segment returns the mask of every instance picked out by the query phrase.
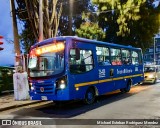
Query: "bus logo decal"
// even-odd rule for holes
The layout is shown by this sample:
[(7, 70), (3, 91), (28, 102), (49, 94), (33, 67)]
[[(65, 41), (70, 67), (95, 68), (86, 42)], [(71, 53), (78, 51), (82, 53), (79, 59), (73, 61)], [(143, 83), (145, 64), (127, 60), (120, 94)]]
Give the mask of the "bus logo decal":
[(44, 83), (44, 81), (38, 81), (38, 83)]
[(99, 78), (102, 78), (106, 76), (106, 74), (105, 69), (99, 69)]
[(132, 69), (119, 69), (121, 70), (117, 69), (117, 74), (123, 74), (128, 73), (132, 73)]
[(44, 92), (44, 88), (42, 87), (40, 87), (40, 91), (43, 92)]
[(138, 67), (135, 67), (135, 71), (138, 71)]

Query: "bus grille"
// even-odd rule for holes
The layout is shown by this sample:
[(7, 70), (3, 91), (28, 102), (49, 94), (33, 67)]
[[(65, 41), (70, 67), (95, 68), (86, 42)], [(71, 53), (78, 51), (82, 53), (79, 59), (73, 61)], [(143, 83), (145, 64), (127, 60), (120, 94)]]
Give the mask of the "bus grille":
[(54, 84), (50, 82), (46, 83), (48, 82), (44, 83), (36, 83), (35, 86), (35, 90), (37, 94), (54, 94)]

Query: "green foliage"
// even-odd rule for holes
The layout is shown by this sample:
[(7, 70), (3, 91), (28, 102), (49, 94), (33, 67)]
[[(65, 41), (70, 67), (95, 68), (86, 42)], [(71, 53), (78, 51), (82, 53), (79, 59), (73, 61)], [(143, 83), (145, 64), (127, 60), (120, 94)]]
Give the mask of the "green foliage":
[[(131, 45), (136, 47), (140, 47), (144, 50), (148, 47), (153, 43), (153, 38), (154, 34), (158, 33), (159, 27), (159, 22), (158, 17), (159, 11), (160, 9), (156, 8), (153, 7), (153, 0), (92, 0), (93, 4), (97, 5), (99, 13), (99, 26), (106, 30), (106, 36), (105, 41), (112, 42), (120, 44)], [(106, 10), (102, 9), (103, 6), (105, 6)], [(113, 9), (115, 10), (113, 12), (112, 8)]]
[(78, 35), (80, 37), (89, 38), (87, 39), (92, 39), (101, 40), (105, 38), (105, 33), (102, 28), (99, 27), (98, 23), (93, 22), (92, 23), (90, 19), (94, 20), (95, 22), (97, 17), (95, 17), (88, 12), (89, 13), (84, 13), (83, 11), (82, 15), (82, 19), (85, 21), (80, 25), (80, 28), (78, 29), (76, 29), (76, 35)]
[(79, 29), (76, 29), (76, 34), (80, 37), (88, 38), (89, 39), (93, 39), (100, 40), (104, 38), (105, 38), (105, 34), (103, 30), (100, 28), (99, 29), (99, 25), (97, 23), (89, 22), (90, 21), (82, 23)]
[[(93, 4), (99, 5), (98, 6), (99, 11), (104, 11), (112, 9), (112, 10), (115, 9), (114, 13), (117, 13), (118, 15), (117, 22), (119, 26), (119, 31), (117, 33), (118, 36), (124, 36), (129, 33), (130, 33), (130, 27), (129, 29), (128, 24), (127, 22), (132, 20), (135, 21), (139, 20), (142, 17), (139, 14), (140, 10), (140, 7), (144, 4), (146, 0), (128, 0), (125, 2), (124, 2), (120, 0), (92, 0)], [(106, 18), (107, 20), (107, 17)]]

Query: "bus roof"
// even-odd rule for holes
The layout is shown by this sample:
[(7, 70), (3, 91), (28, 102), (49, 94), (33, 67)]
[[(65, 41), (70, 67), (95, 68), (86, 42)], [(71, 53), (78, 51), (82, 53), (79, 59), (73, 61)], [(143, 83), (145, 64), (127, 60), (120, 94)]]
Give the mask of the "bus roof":
[(33, 44), (32, 48), (36, 48), (35, 47), (47, 44), (50, 42), (56, 41), (60, 41), (64, 40), (69, 39), (69, 38), (74, 40), (77, 41), (85, 42), (88, 43), (86, 42), (90, 43), (102, 45), (114, 46), (117, 47), (126, 48), (138, 50), (141, 50), (141, 48), (139, 48), (133, 47), (129, 45), (128, 46), (112, 43), (106, 42), (94, 40), (83, 38), (82, 38), (75, 36), (59, 36), (61, 37), (56, 37), (47, 39), (40, 42), (37, 42), (34, 46)]

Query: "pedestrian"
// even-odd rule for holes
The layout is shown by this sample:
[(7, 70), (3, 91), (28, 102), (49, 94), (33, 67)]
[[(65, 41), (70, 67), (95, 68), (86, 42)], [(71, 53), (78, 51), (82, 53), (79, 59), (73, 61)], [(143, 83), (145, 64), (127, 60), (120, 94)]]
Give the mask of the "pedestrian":
[(29, 92), (28, 94), (29, 89), (28, 85), (27, 74), (25, 71), (24, 73), (21, 66), (17, 66), (16, 71), (13, 75), (14, 87), (14, 99), (17, 100), (24, 100), (29, 99)]

